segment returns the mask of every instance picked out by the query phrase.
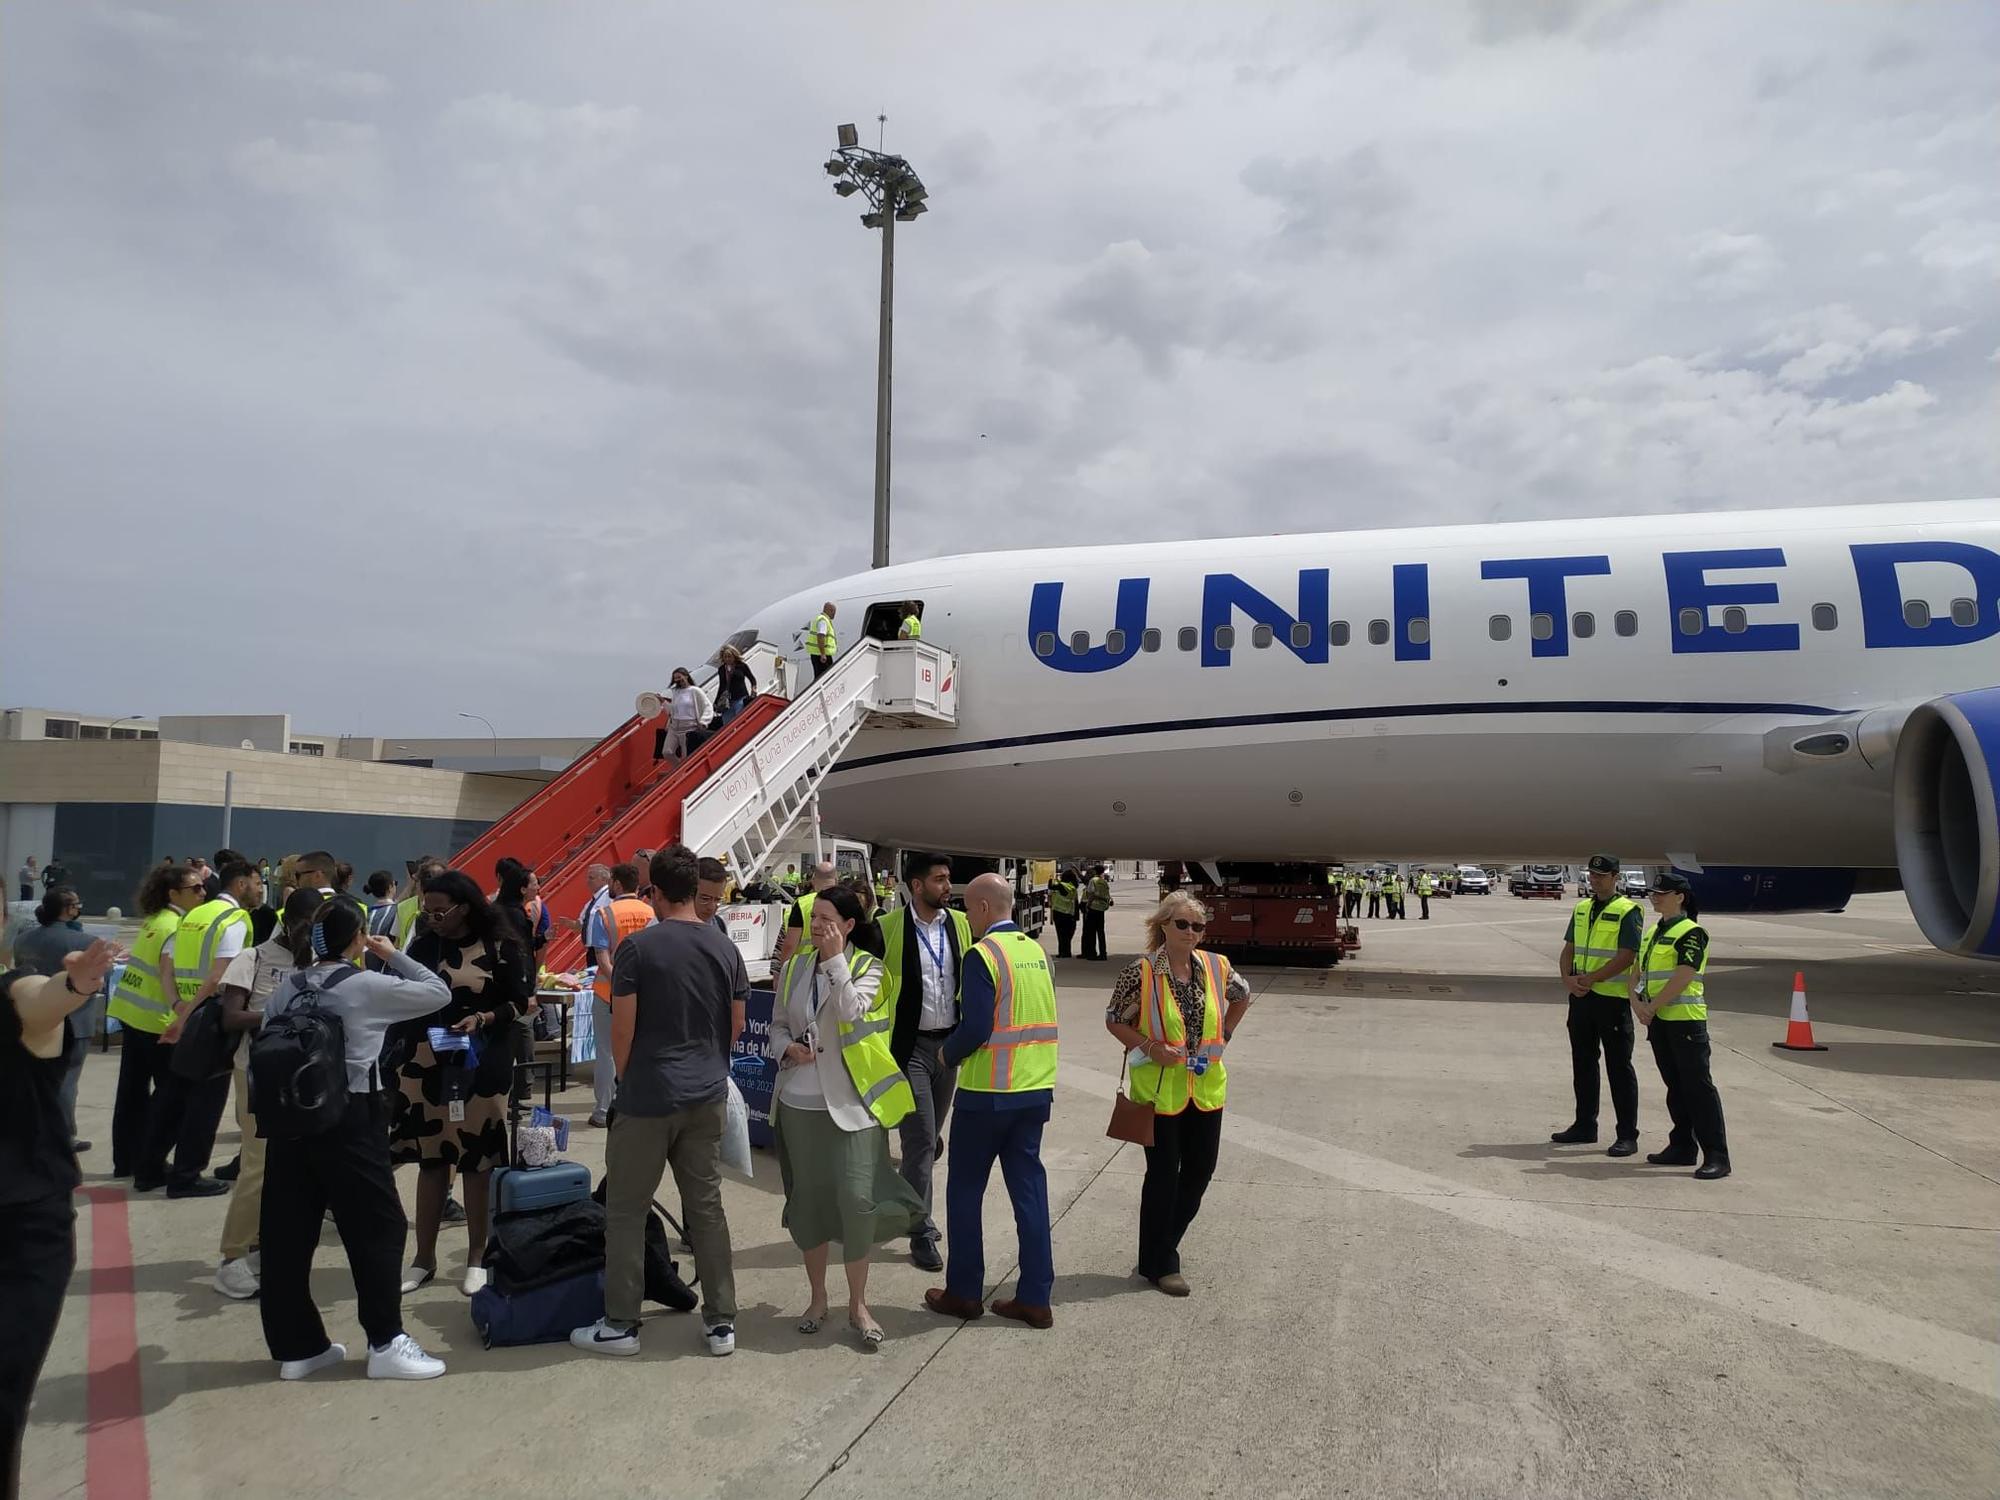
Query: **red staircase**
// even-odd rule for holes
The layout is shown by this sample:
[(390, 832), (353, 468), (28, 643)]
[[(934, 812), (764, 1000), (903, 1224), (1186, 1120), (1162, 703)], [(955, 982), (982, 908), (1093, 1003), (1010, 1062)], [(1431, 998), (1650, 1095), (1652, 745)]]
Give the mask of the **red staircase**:
[[(588, 896), (586, 873), (592, 863), (611, 865), (630, 858), (638, 848), (661, 848), (680, 837), (682, 801), (787, 707), (787, 699), (762, 694), (683, 762), (673, 766), (652, 760), (653, 738), (661, 720), (631, 719), (451, 859), (490, 890), (495, 862), (508, 854), (538, 872), (542, 897), (557, 918), (576, 918)], [(579, 967), (584, 960), (581, 936), (556, 927), (542, 955), (543, 965), (559, 972)]]

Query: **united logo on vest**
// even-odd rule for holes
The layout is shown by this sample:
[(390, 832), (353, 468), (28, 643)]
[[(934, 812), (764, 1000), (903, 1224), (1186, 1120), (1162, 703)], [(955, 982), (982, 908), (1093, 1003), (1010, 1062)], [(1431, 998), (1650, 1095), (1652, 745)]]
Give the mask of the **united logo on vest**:
[[(841, 1058), (864, 1106), (884, 1128), (897, 1126), (915, 1107), (913, 1091), (891, 1056), (889, 1036), (893, 1026), (892, 1006), (878, 992), (875, 1003), (859, 1022), (841, 1021), (837, 1027)], [(807, 946), (788, 960), (780, 979), (780, 1005), (790, 995), (800, 964), (815, 965), (820, 961), (816, 950)], [(878, 963), (871, 955), (852, 949), (848, 951), (849, 972), (857, 982)]]
[[(1189, 1051), (1189, 1061), (1198, 1056), (1208, 1059), (1206, 1071), (1197, 1077), (1186, 1063), (1163, 1065), (1145, 1060), (1130, 1068), (1130, 1098), (1142, 1103), (1153, 1103), (1156, 1114), (1177, 1115), (1192, 1101), (1197, 1109), (1211, 1112), (1222, 1108), (1226, 1097), (1226, 1070), (1222, 1062), (1224, 1047), (1221, 1035), (1221, 997), (1226, 995), (1231, 969), (1227, 960), (1217, 954), (1197, 949), (1195, 972), (1205, 979), (1201, 1038), (1197, 1047)], [(1186, 1045), (1185, 1021), (1164, 977), (1149, 958), (1142, 960), (1141, 1008), (1138, 1029), (1150, 1041), (1161, 1041), (1177, 1048)]]
[[(1591, 915), (1591, 901), (1587, 899), (1579, 902), (1573, 914), (1571, 933), (1573, 952), (1571, 973), (1576, 975), (1599, 967), (1615, 958), (1619, 948), (1619, 931), (1626, 914), (1636, 909), (1636, 903), (1628, 898), (1616, 897), (1606, 905), (1593, 922)], [(1623, 999), (1629, 995), (1629, 968), (1618, 975), (1594, 985), (1590, 993)]]
[[(1670, 925), (1663, 921), (1655, 925), (1642, 951), (1640, 962), (1644, 977), (1645, 992), (1649, 996), (1662, 990), (1680, 965), (1677, 947), (1678, 940), (1697, 924), (1684, 916)], [(1694, 979), (1674, 1002), (1658, 1008), (1654, 1017), (1659, 1020), (1706, 1020), (1704, 977), (1708, 953), (1704, 951)]]
[(961, 1063), (958, 1087), (978, 1092), (1030, 1092), (1052, 1088), (1056, 1080), (1058, 1043), (1056, 995), (1046, 956), (1039, 943), (1017, 930), (989, 934), (973, 947), (969, 957), (985, 964), (994, 979), (995, 1020), (990, 1040)]

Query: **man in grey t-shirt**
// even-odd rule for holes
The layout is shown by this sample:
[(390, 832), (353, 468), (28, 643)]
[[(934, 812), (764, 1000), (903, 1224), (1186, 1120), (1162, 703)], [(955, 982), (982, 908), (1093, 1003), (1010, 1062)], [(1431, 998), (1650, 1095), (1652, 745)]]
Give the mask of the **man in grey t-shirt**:
[(595, 1352), (629, 1354), (638, 1352), (646, 1218), (668, 1165), (673, 1169), (704, 1295), (703, 1314), (709, 1351), (717, 1356), (733, 1352), (736, 1305), (729, 1231), (721, 1200), (719, 1146), (726, 1118), (729, 1065), (733, 1043), (743, 1030), (750, 981), (736, 945), (699, 917), (699, 865), (692, 851), (677, 845), (652, 855), (649, 871), (658, 923), (623, 940), (613, 956), (611, 1040), (618, 1086), (606, 1152), (606, 1314), (599, 1323), (572, 1332), (572, 1345)]

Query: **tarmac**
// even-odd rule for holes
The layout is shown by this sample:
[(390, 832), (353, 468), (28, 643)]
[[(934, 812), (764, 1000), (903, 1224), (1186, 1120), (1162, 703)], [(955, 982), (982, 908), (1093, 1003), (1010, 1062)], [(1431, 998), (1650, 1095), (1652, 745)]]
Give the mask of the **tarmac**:
[[(1994, 1496), (2000, 1472), (2000, 971), (1933, 953), (1897, 895), (1861, 897), (1843, 915), (1712, 917), (1711, 1026), (1736, 1175), (1717, 1183), (1547, 1140), (1571, 1118), (1563, 997), (1553, 971), (1565, 907), (1496, 895), (1433, 901), (1433, 920), (1365, 921), (1360, 957), (1333, 969), (1252, 969), (1257, 1001), (1229, 1051), (1230, 1092), (1219, 1171), (1182, 1250), (1194, 1296), (1170, 1300), (1132, 1277), (1143, 1153), (1103, 1135), (1120, 1056), (1100, 1020), (1121, 956), (1134, 953), (1150, 889), (1128, 885), (1111, 917), (1113, 964), (1059, 963), (1064, 1039), (1055, 1114), (1045, 1136), (1058, 1275), (1053, 1330), (937, 1319), (903, 1245), (878, 1250), (869, 1300), (889, 1339), (867, 1354), (836, 1317), (814, 1338), (795, 1332), (806, 1284), (780, 1216), (775, 1162), (760, 1153), (755, 1182), (726, 1184), (742, 1313), (733, 1358), (709, 1358), (694, 1316), (652, 1316), (636, 1360), (596, 1358), (560, 1345), (484, 1351), (457, 1288), (465, 1239), (447, 1225), (439, 1281), (405, 1301), (408, 1329), (451, 1369), (426, 1385), (366, 1382), (356, 1359), (331, 1376), (281, 1386), (263, 1348), (255, 1305), (226, 1302), (210, 1288), (224, 1200), (172, 1202), (106, 1182), (104, 1147), (87, 1155), (77, 1274), (31, 1417), (23, 1494), (101, 1500), (502, 1493), (523, 1497), (1280, 1496)], [(329, 1225), (313, 1281), (333, 1337), (361, 1348), (346, 1267)], [(1013, 1221), (997, 1172), (985, 1203), (989, 1286), (1012, 1287)], [(83, 1075), (82, 1133), (107, 1143), (115, 1059), (94, 1056)], [(1777, 1052), (1796, 970), (1805, 973), (1820, 1053)], [(1665, 1142), (1664, 1090), (1640, 1043), (1642, 1153)], [(571, 1156), (602, 1168), (602, 1134), (578, 1129)], [(590, 1107), (581, 1077), (560, 1102), (579, 1123)]]

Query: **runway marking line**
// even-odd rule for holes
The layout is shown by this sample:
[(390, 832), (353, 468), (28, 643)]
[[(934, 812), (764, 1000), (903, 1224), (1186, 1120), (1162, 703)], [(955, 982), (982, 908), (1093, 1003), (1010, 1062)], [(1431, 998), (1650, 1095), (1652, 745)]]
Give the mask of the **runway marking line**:
[(86, 1495), (92, 1500), (146, 1500), (150, 1493), (150, 1470), (137, 1343), (134, 1265), (127, 1196), (121, 1188), (87, 1187), (80, 1194), (90, 1205), (91, 1258), (87, 1344)]

